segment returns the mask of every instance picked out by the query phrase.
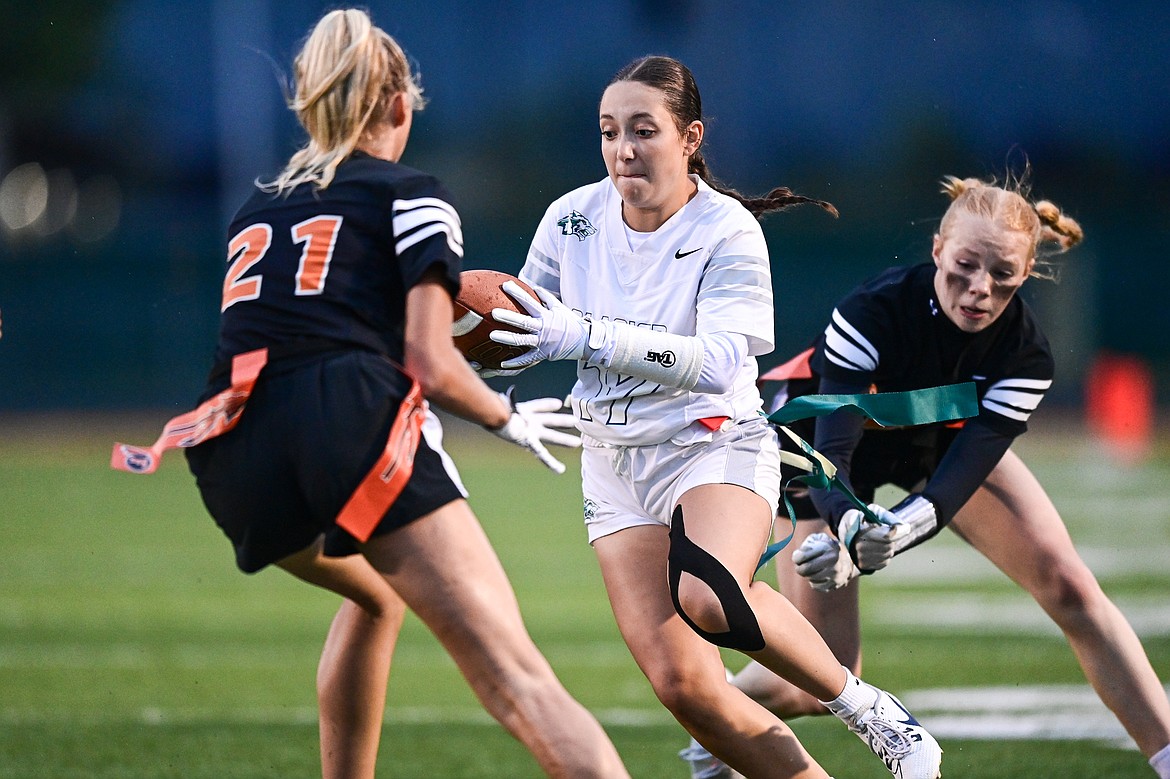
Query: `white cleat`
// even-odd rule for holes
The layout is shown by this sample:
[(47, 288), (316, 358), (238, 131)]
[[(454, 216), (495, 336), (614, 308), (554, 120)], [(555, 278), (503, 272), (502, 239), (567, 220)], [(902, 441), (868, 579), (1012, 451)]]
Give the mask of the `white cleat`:
[(849, 729), (858, 735), (883, 762), (892, 775), (900, 779), (939, 779), (942, 751), (935, 739), (909, 712), (895, 696), (871, 685), (867, 685), (877, 694), (872, 705), (845, 719)]
[(744, 779), (743, 775), (733, 769), (714, 756), (698, 742), (692, 738), (690, 744), (684, 749), (679, 752), (679, 757), (689, 764), (692, 779)]

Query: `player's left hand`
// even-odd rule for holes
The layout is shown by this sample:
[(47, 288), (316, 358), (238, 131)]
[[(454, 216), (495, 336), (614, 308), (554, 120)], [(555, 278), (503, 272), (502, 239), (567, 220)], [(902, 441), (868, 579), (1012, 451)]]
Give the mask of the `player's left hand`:
[(501, 398), (512, 408), (512, 413), (505, 425), (490, 431), (501, 438), (529, 450), (548, 468), (558, 474), (565, 473), (566, 467), (546, 449), (546, 443), (570, 447), (581, 446), (581, 437), (562, 431), (567, 428), (576, 426), (572, 415), (556, 412), (564, 406), (560, 398), (542, 398), (516, 403), (513, 397), (513, 388), (509, 388), (505, 393), (500, 393)]
[[(581, 436), (576, 433), (577, 427), (576, 420), (572, 413), (566, 413), (564, 398), (544, 397), (515, 403), (516, 411), (524, 415), (543, 443), (572, 448), (580, 448), (582, 444)], [(571, 430), (575, 432), (564, 432)]]
[(588, 323), (551, 293), (539, 287), (533, 288), (542, 301), (540, 303), (514, 282), (506, 282), (501, 288), (528, 312), (528, 316), (500, 308), (492, 309), (493, 319), (525, 331), (520, 333), (503, 330), (493, 330), (490, 335), (491, 340), (508, 345), (530, 347), (528, 352), (500, 364), (503, 369), (524, 368), (542, 360), (582, 359), (588, 336)]
[(812, 588), (822, 592), (829, 592), (843, 587), (860, 573), (848, 554), (842, 554), (838, 540), (828, 533), (819, 532), (809, 535), (797, 550), (793, 552), (792, 558), (798, 574), (808, 579)]
[(881, 521), (880, 525), (867, 520), (861, 522), (850, 547), (854, 559), (861, 570), (867, 573), (884, 568), (895, 555), (933, 535), (938, 530), (937, 515), (934, 505), (926, 498), (918, 494), (912, 494), (891, 509), (886, 509), (876, 504), (870, 504), (869, 508)]
[(509, 377), (514, 376), (522, 372), (525, 368), (513, 369), (509, 370), (505, 369), (492, 369), (486, 368), (476, 361), (469, 359), (469, 364), (473, 371), (482, 379), (497, 377)]

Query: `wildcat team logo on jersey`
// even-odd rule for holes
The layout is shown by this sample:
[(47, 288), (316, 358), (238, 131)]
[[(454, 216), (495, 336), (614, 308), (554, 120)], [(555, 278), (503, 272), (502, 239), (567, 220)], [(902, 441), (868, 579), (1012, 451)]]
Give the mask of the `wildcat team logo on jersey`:
[(576, 210), (572, 210), (569, 214), (559, 219), (556, 224), (562, 229), (562, 235), (575, 235), (582, 242), (586, 237), (596, 234), (596, 229), (591, 223), (588, 218)]

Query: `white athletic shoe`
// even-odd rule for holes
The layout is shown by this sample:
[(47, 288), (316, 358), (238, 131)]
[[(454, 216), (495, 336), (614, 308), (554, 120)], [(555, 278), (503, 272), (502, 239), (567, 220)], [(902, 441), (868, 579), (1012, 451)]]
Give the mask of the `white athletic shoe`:
[(735, 771), (713, 755), (692, 737), (690, 744), (684, 749), (679, 752), (679, 757), (690, 765), (692, 779), (744, 779), (743, 775)]
[(857, 734), (883, 762), (892, 775), (900, 779), (937, 779), (942, 775), (940, 770), (942, 751), (936, 740), (909, 712), (894, 695), (862, 682), (877, 694), (871, 706), (864, 707), (851, 716), (842, 717), (851, 731)]

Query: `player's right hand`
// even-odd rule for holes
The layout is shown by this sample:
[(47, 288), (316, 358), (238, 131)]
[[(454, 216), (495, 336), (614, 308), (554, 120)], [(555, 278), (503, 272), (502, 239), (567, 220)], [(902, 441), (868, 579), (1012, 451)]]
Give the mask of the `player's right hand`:
[(862, 571), (868, 573), (884, 568), (895, 555), (928, 538), (938, 531), (937, 513), (932, 501), (919, 494), (911, 494), (889, 510), (876, 504), (869, 504), (869, 509), (881, 522), (876, 524), (863, 518), (849, 547), (856, 563)]
[(882, 569), (887, 565), (894, 555), (893, 541), (900, 519), (885, 508), (877, 504), (869, 504), (868, 508), (881, 522), (874, 522), (857, 510), (850, 510), (847, 514), (857, 515), (853, 519), (857, 526), (847, 546), (856, 565), (864, 572), (871, 573)]
[(792, 558), (798, 574), (808, 579), (812, 588), (822, 592), (829, 592), (843, 587), (861, 573), (848, 554), (841, 554), (841, 547), (837, 539), (828, 533), (820, 532), (808, 536), (798, 549), (793, 552)]
[(534, 288), (541, 301), (534, 299), (515, 282), (509, 281), (500, 288), (528, 312), (527, 316), (501, 308), (492, 309), (492, 318), (524, 332), (493, 330), (490, 335), (491, 340), (508, 345), (528, 348), (527, 352), (500, 364), (505, 368), (523, 368), (543, 360), (579, 359), (583, 356), (589, 333), (588, 325), (585, 320), (550, 292), (539, 287)]

